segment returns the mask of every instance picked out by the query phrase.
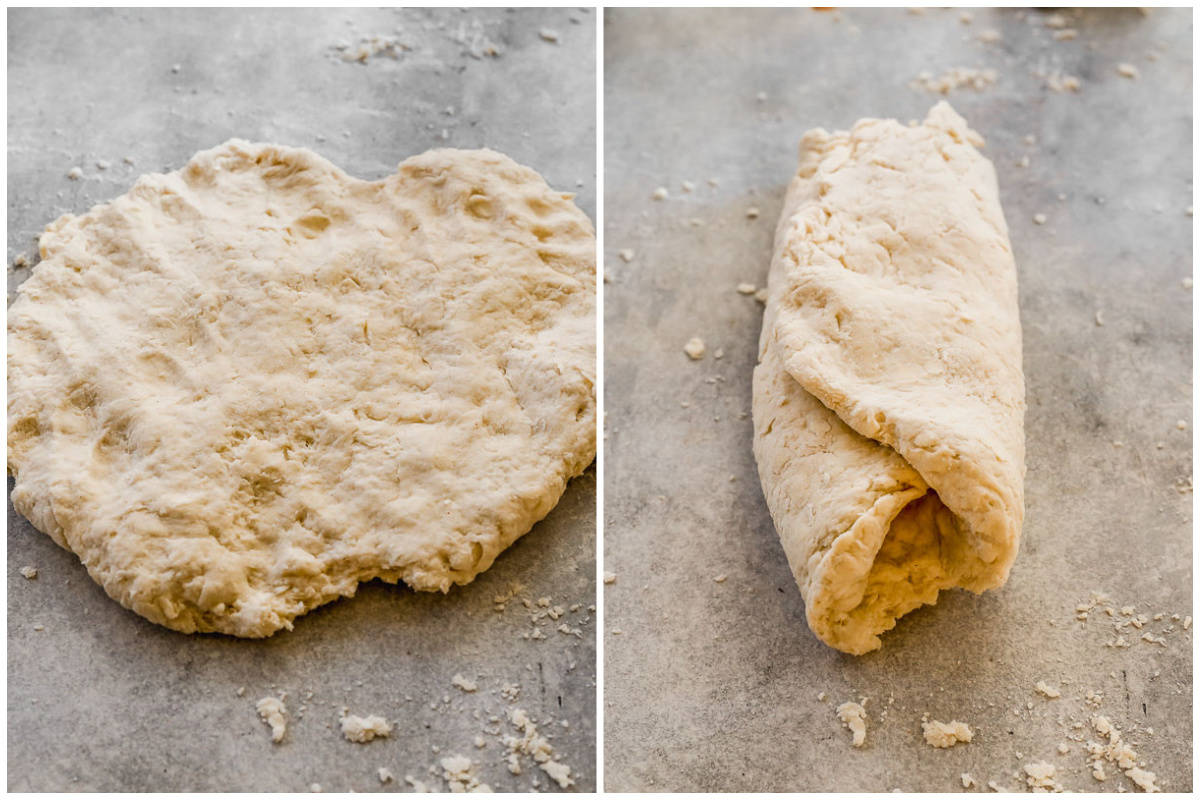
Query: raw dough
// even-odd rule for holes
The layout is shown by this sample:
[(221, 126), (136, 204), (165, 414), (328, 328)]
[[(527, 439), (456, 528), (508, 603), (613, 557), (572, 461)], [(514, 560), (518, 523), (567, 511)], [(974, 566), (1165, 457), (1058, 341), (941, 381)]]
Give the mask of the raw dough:
[(387, 738), (392, 730), (391, 724), (383, 717), (376, 715), (370, 715), (366, 717), (362, 717), (351, 715), (342, 716), (340, 723), (342, 732), (347, 740), (357, 743), (366, 743), (378, 738)]
[(14, 507), (81, 560), (112, 598), (153, 621), (183, 632), (214, 631), (257, 638), (291, 626), (293, 618), (377, 578), (433, 592), (469, 582), (555, 505), (568, 482), (594, 457), (594, 232), (569, 195), (551, 190), (536, 173), (493, 151), (436, 150), (408, 159), (384, 181), (359, 181), (308, 150), (234, 140), (198, 154), (178, 172), (143, 176), (128, 193), (81, 216), (62, 216), (40, 236), (42, 257), (9, 312), (8, 457)]
[(973, 733), (967, 724), (956, 720), (946, 723), (935, 720), (929, 721), (922, 721), (923, 736), (927, 744), (935, 748), (949, 748), (960, 742), (965, 743), (971, 742), (973, 738)]
[(983, 140), (944, 102), (933, 107), (923, 124), (909, 127), (892, 120), (862, 120), (849, 132), (810, 131), (803, 137), (799, 170), (789, 190), (778, 229), (753, 390), (754, 450), (766, 499), (805, 602), (808, 624), (823, 642), (857, 655), (880, 647), (879, 635), (910, 610), (936, 601), (939, 590), (958, 586), (978, 592), (1004, 584), (1016, 553), (1023, 514), (1024, 392), (1015, 270), (992, 165), (977, 149)]
[(256, 703), (256, 710), (262, 721), (270, 727), (272, 732), (272, 741), (276, 743), (281, 742), (285, 735), (287, 726), (286, 707), (280, 698), (268, 696), (261, 699)]

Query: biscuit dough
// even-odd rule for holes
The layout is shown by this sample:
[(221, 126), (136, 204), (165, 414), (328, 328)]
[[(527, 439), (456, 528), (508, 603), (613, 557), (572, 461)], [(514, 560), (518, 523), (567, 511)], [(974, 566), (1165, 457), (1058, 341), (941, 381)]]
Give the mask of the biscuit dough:
[(790, 187), (777, 231), (753, 390), (754, 450), (766, 499), (805, 603), (809, 627), (830, 646), (857, 655), (873, 650), (901, 615), (936, 600), (940, 590), (957, 586), (978, 592), (1004, 584), (1016, 553), (1023, 515), (1024, 397), (1016, 274), (993, 167), (977, 149), (984, 141), (943, 101), (919, 125), (904, 126), (893, 120), (862, 119), (848, 132), (808, 131), (801, 142), (799, 169)]
[(156, 623), (184, 632), (213, 631), (258, 638), (291, 626), (294, 618), (375, 578), (433, 592), (469, 582), (556, 504), (570, 478), (585, 470), (595, 453), (594, 373), (595, 252), (593, 227), (567, 194), (554, 191), (534, 172), (493, 151), (436, 150), (408, 159), (384, 181), (359, 181), (308, 150), (234, 140), (196, 155), (178, 172), (143, 176), (128, 193), (83, 215), (61, 217), (40, 236), (42, 258), (9, 310), (8, 457), (14, 507), (81, 561), (112, 598)]

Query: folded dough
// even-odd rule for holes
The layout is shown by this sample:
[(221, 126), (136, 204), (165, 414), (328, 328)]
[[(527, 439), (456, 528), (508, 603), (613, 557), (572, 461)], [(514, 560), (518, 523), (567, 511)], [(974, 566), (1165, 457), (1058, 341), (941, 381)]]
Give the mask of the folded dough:
[(894, 120), (862, 119), (848, 132), (808, 131), (801, 141), (799, 169), (789, 189), (777, 232), (753, 391), (754, 449), (766, 500), (807, 607), (808, 624), (821, 639), (836, 649), (858, 655), (880, 647), (879, 634), (892, 628), (899, 617), (922, 605), (935, 603), (939, 590), (958, 586), (978, 592), (1003, 585), (1017, 550), (1023, 514), (1024, 396), (1016, 273), (993, 168), (976, 148), (984, 142), (948, 104), (936, 104), (922, 125), (904, 126)]

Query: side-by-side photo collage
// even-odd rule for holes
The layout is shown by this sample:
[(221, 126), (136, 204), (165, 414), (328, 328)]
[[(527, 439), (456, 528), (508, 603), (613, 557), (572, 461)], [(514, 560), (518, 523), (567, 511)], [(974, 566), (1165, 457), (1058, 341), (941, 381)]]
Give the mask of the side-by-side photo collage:
[(10, 793), (545, 793), (565, 795), (1121, 792), (1191, 794), (1194, 785), (1193, 12), (1192, 7), (605, 7), (13, 7), (7, 8), (7, 789)]

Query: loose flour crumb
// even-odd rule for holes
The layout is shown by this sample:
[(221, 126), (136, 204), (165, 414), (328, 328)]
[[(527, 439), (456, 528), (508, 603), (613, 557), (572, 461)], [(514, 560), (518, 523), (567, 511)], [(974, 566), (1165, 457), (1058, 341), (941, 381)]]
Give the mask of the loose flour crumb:
[(1050, 686), (1043, 681), (1038, 681), (1035, 687), (1037, 692), (1050, 699), (1056, 699), (1061, 697), (1061, 693), (1059, 689)]
[(940, 94), (947, 94), (953, 90), (966, 87), (977, 91), (982, 91), (995, 83), (998, 73), (993, 69), (981, 69), (957, 67), (948, 70), (941, 75), (935, 77), (932, 73), (925, 71), (920, 73), (909, 84), (911, 88), (918, 89)]
[(1033, 222), (1038, 225), (1044, 225), (1047, 221), (1047, 216), (1042, 213), (1036, 213), (1033, 217)]
[(699, 360), (703, 358), (706, 348), (704, 341), (698, 337), (693, 337), (684, 346), (684, 351), (691, 360)]
[(473, 693), (477, 691), (479, 685), (475, 681), (467, 678), (460, 674), (456, 673), (453, 677), (451, 683), (465, 693)]
[(475, 773), (476, 765), (469, 758), (459, 755), (453, 755), (441, 759), (440, 764), (443, 771), (443, 777), (452, 792), (460, 793), (465, 792), (476, 792), (489, 793), (493, 790), (487, 784), (481, 783)]
[(652, 199), (659, 201), (666, 200), (669, 196), (669, 191), (664, 187), (660, 186), (653, 191), (652, 195)]
[(260, 699), (256, 704), (256, 711), (264, 723), (270, 726), (272, 733), (272, 742), (279, 743), (283, 739), (286, 733), (287, 724), (285, 704), (280, 698), (270, 696)]
[(514, 774), (520, 774), (519, 754), (531, 757), (543, 772), (557, 783), (562, 790), (574, 785), (570, 767), (556, 760), (553, 748), (548, 740), (538, 732), (536, 725), (524, 710), (518, 708), (511, 711), (509, 715), (510, 723), (520, 732), (521, 736), (505, 736), (504, 743), (510, 752), (507, 761), (509, 770)]
[(544, 28), (539, 31), (539, 37), (543, 40), (550, 43), (558, 43), (559, 39), (559, 33), (549, 28)]
[(379, 767), (377, 771), (377, 775), (381, 784), (386, 784), (394, 780), (394, 776), (386, 767)]
[(1056, 767), (1046, 762), (1033, 762), (1023, 766), (1026, 777), (1026, 784), (1035, 792), (1062, 792), (1062, 786), (1056, 781)]
[(67, 173), (67, 177), (71, 180), (80, 180), (83, 176), (83, 172), (81, 168), (77, 167), (72, 167)]
[(1056, 72), (1049, 75), (1046, 79), (1046, 83), (1047, 87), (1056, 92), (1077, 92), (1081, 90), (1081, 80), (1077, 77)]
[(973, 733), (967, 724), (956, 720), (946, 723), (935, 720), (921, 722), (926, 743), (935, 748), (949, 748), (960, 742), (969, 743), (973, 737)]
[(963, 788), (970, 788), (977, 785), (975, 779), (968, 773), (965, 772), (960, 775), (961, 783)]
[(756, 285), (749, 283), (741, 283), (736, 286), (738, 293), (745, 295), (753, 295), (756, 290)]
[(614, 573), (606, 572), (603, 577), (603, 582), (607, 585), (614, 584), (617, 580), (617, 575)]
[(866, 712), (861, 704), (852, 702), (845, 702), (837, 707), (836, 712), (838, 718), (852, 734), (852, 746), (857, 747), (863, 747), (865, 743), (867, 724)]
[(1118, 64), (1116, 70), (1119, 75), (1128, 79), (1135, 80), (1140, 77), (1140, 73), (1137, 67), (1128, 63), (1123, 62)]
[(622, 249), (618, 251), (618, 255), (624, 262), (628, 263), (632, 261), (635, 257), (635, 251), (631, 249)]
[(382, 717), (375, 715), (364, 717), (352, 715), (346, 715), (341, 718), (341, 729), (344, 736), (348, 741), (359, 743), (366, 743), (378, 738), (385, 738), (389, 736), (393, 727)]
[(38, 575), (38, 570), (32, 566), (22, 566), (19, 571), (22, 576), (27, 579), (30, 580), (36, 579)]
[(1101, 737), (1107, 739), (1107, 743), (1087, 742), (1086, 747), (1091, 759), (1093, 777), (1099, 781), (1105, 780), (1104, 762), (1115, 763), (1138, 787), (1147, 792), (1157, 792), (1162, 790), (1156, 785), (1156, 777), (1154, 773), (1144, 770), (1138, 766), (1138, 756), (1131, 746), (1122, 739), (1121, 731), (1104, 715), (1096, 715), (1091, 720), (1092, 726)]
[(751, 206), (747, 209), (745, 213), (746, 217), (751, 219), (755, 219), (761, 214), (760, 210), (756, 207)]

